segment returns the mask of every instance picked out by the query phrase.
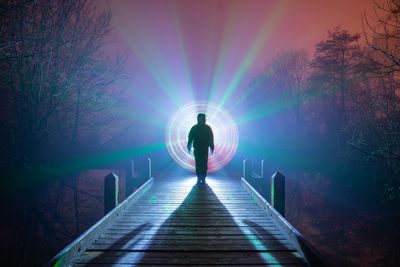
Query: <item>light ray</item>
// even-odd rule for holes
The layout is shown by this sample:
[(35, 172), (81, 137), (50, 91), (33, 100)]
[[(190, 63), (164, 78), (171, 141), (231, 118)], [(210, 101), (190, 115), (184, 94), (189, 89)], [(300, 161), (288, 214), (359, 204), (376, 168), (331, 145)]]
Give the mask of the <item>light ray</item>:
[(283, 16), (285, 10), (288, 5), (288, 1), (277, 1), (275, 6), (271, 10), (267, 16), (263, 26), (260, 32), (257, 36), (255, 41), (253, 42), (251, 46), (239, 67), (233, 76), (219, 103), (222, 107), (237, 88), (245, 73), (246, 73), (256, 57), (265, 46), (268, 39), (271, 34), (276, 27), (278, 23)]

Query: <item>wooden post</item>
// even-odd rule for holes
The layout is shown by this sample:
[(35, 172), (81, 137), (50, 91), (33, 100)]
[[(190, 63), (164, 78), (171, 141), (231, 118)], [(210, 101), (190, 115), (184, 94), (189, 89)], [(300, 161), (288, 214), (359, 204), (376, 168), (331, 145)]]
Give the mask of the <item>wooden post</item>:
[(146, 181), (152, 177), (151, 168), (151, 159), (149, 158), (144, 158), (144, 157), (140, 159), (140, 168), (141, 172), (140, 177), (145, 181)]
[(118, 177), (115, 173), (110, 173), (105, 177), (104, 186), (104, 214), (106, 214), (118, 205), (118, 190), (119, 192), (118, 183)]
[(263, 180), (264, 184), (265, 182), (266, 190), (265, 199), (269, 202), (271, 203), (271, 177), (269, 176), (267, 176), (266, 172), (265, 163), (265, 159), (262, 159), (261, 162), (261, 175), (260, 175)]
[(264, 167), (265, 159), (263, 159), (261, 161), (261, 165), (260, 176), (263, 180), (264, 177), (266, 177), (264, 171)]
[(129, 160), (127, 164), (126, 174), (125, 179), (125, 198), (127, 198), (133, 193), (134, 183), (134, 173), (135, 167), (134, 162), (133, 160)]
[(148, 177), (147, 177), (149, 180), (152, 176), (152, 163), (150, 158), (146, 158), (148, 159)]
[(271, 182), (271, 203), (274, 208), (284, 217), (285, 217), (285, 176), (279, 172), (275, 172), (272, 177)]
[(245, 179), (249, 181), (252, 177), (252, 174), (251, 161), (247, 159), (246, 158), (243, 162), (243, 176)]

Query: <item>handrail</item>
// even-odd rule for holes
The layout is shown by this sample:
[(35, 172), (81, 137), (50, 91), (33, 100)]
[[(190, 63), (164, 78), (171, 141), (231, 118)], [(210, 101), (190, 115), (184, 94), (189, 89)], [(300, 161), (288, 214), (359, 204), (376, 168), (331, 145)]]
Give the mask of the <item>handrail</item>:
[(50, 267), (71, 266), (73, 259), (83, 253), (87, 248), (103, 231), (106, 228), (113, 222), (115, 218), (122, 214), (129, 205), (131, 203), (135, 201), (140, 197), (153, 185), (154, 179), (151, 175), (151, 160), (152, 159), (148, 158), (149, 176), (149, 180), (141, 186), (133, 193), (109, 212), (97, 222), (56, 255), (50, 261), (46, 263), (43, 267)]
[(63, 266), (70, 266), (71, 263), (74, 257), (85, 251), (88, 246), (97, 238), (100, 233), (114, 221), (114, 219), (124, 212), (128, 205), (130, 203), (135, 201), (147, 191), (152, 185), (154, 180), (155, 179), (151, 178), (137, 190), (121, 203), (82, 234), (54, 257), (46, 264), (44, 266), (48, 267), (52, 266), (56, 267)]
[(253, 198), (256, 202), (267, 214), (267, 215), (271, 216), (288, 239), (291, 240), (296, 249), (300, 252), (309, 265), (309, 266), (322, 267), (328, 267), (330, 266), (318, 251), (308, 242), (305, 239), (279, 212), (267, 201), (247, 182), (245, 178), (242, 177), (241, 180), (242, 185), (246, 190)]

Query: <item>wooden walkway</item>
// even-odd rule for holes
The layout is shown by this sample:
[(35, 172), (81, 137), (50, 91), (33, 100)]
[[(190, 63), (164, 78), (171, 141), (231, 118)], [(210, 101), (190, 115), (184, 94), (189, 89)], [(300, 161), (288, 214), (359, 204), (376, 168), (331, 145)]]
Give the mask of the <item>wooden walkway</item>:
[(133, 266), (137, 265), (190, 266), (202, 265), (237, 266), (308, 266), (303, 254), (284, 227), (263, 209), (241, 184), (240, 180), (221, 177), (213, 177), (207, 178), (207, 185), (195, 185), (195, 177), (175, 179), (155, 179), (152, 186), (136, 200), (128, 204), (121, 213), (117, 216), (82, 250), (78, 249), (75, 256), (72, 260), (72, 266)]

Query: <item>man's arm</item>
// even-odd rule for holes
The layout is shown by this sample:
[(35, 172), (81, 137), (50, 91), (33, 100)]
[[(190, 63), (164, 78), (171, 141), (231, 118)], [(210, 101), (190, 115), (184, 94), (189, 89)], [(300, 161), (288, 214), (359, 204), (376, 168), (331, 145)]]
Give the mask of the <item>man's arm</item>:
[(194, 127), (192, 127), (189, 133), (188, 137), (188, 141), (187, 148), (189, 153), (191, 152), (192, 144), (194, 139), (193, 128)]
[(210, 131), (209, 129), (209, 146), (211, 150), (211, 153), (215, 152), (214, 151), (214, 138), (213, 133), (211, 127), (209, 127)]

